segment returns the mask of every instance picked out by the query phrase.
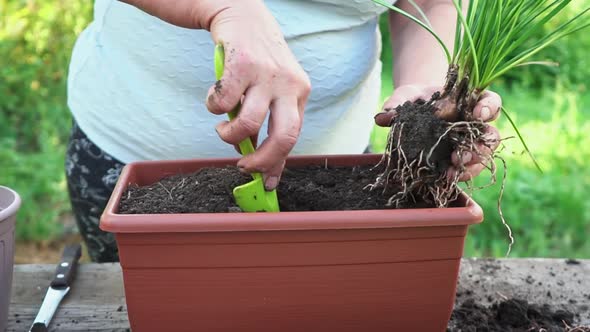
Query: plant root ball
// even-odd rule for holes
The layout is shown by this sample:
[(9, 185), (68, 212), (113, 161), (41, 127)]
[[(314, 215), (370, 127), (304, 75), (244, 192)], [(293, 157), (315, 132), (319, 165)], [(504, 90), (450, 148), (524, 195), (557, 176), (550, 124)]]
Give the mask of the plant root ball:
[(492, 171), (495, 179), (495, 166), (493, 162), (493, 156), (486, 156), (479, 154), (477, 147), (482, 145), (490, 147), (498, 145), (485, 134), (486, 126), (482, 121), (470, 121), (448, 122), (436, 116), (438, 109), (435, 105), (440, 103), (439, 94), (435, 94), (430, 101), (419, 100), (415, 102), (408, 102), (395, 108), (396, 115), (392, 120), (386, 150), (382, 159), (376, 167), (382, 167), (383, 171), (369, 188), (373, 190), (382, 190), (384, 194), (390, 196), (388, 204), (398, 208), (420, 205), (435, 207), (447, 207), (458, 198), (460, 191), (458, 187), (458, 180), (466, 169), (460, 168), (456, 174), (450, 176), (448, 170), (452, 163), (452, 153), (457, 152), (459, 156), (466, 151), (478, 154), (479, 159)]

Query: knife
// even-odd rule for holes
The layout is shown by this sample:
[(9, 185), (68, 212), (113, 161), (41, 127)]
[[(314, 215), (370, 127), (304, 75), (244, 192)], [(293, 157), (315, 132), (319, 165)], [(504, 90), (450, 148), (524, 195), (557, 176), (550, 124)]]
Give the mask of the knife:
[(61, 260), (56, 269), (54, 278), (52, 281), (33, 324), (28, 332), (39, 332), (46, 331), (53, 316), (60, 302), (65, 296), (69, 292), (71, 284), (75, 276), (78, 262), (81, 255), (81, 248), (80, 244), (66, 246), (63, 252)]

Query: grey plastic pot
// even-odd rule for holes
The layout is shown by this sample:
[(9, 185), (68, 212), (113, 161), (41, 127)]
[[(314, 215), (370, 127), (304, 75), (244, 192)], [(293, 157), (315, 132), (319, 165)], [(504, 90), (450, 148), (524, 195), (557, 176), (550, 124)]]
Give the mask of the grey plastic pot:
[(4, 186), (0, 186), (0, 332), (6, 329), (8, 314), (8, 308), (10, 301), (10, 296), (12, 284), (12, 280), (14, 257), (14, 233), (16, 214), (20, 206), (21, 202), (19, 195), (14, 191)]

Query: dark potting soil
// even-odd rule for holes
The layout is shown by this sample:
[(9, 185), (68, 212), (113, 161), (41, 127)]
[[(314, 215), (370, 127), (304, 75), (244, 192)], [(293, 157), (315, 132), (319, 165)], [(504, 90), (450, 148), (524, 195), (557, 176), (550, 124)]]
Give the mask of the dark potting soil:
[(403, 124), (403, 129), (401, 130), (400, 145), (403, 149), (406, 159), (411, 161), (419, 158), (422, 151), (424, 160), (434, 145), (438, 142), (438, 146), (434, 150), (430, 158), (430, 162), (434, 164), (437, 172), (445, 172), (451, 164), (451, 154), (453, 150), (453, 145), (450, 139), (446, 136), (439, 142), (439, 138), (444, 134), (448, 127), (449, 123), (435, 116), (436, 109), (432, 104), (420, 99), (415, 102), (407, 102), (399, 106), (395, 110), (397, 115), (393, 120), (393, 124), (398, 123), (399, 125)]
[[(127, 214), (181, 213), (230, 212), (240, 212), (232, 196), (232, 188), (250, 181), (251, 177), (242, 173), (235, 167), (207, 168), (191, 174), (176, 175), (165, 178), (155, 184), (141, 187), (132, 184), (123, 195), (118, 213)], [(372, 184), (381, 170), (367, 166), (361, 167), (336, 167), (310, 166), (302, 168), (285, 169), (277, 190), (281, 211), (323, 211), (373, 209), (388, 209), (387, 202), (389, 196), (384, 196), (380, 190), (371, 191), (365, 188), (368, 184)], [(417, 203), (416, 207), (424, 207)]]
[[(450, 328), (446, 331), (453, 332), (526, 332), (531, 331), (564, 332), (572, 331), (574, 324), (574, 314), (568, 311), (562, 310), (554, 310), (548, 305), (541, 305), (531, 304), (526, 301), (512, 298), (494, 304), (490, 307), (486, 307), (479, 304), (473, 299), (468, 299), (453, 311), (451, 319), (453, 328)], [(590, 330), (583, 327), (579, 327), (574, 331), (583, 332), (590, 331)]]

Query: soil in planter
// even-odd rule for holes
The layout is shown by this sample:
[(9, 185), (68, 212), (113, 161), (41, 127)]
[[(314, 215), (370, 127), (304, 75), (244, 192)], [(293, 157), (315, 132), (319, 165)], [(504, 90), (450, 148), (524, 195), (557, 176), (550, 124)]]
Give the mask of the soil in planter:
[(448, 332), (526, 332), (531, 331), (564, 332), (574, 331), (579, 332), (590, 332), (590, 328), (582, 327), (575, 328), (575, 315), (569, 311), (563, 310), (554, 310), (547, 304), (541, 305), (531, 304), (526, 301), (512, 298), (494, 304), (490, 307), (486, 307), (479, 304), (473, 299), (468, 299), (453, 311), (450, 325), (455, 327), (447, 329)]
[[(172, 213), (239, 212), (232, 195), (233, 188), (251, 180), (251, 177), (241, 173), (234, 166), (224, 168), (206, 168), (191, 174), (176, 175), (165, 178), (154, 184), (142, 187), (131, 185), (123, 195), (118, 213), (129, 214)], [(368, 166), (360, 167), (337, 167), (310, 166), (302, 168), (285, 169), (278, 188), (279, 204), (282, 211), (320, 211), (374, 209), (387, 209), (392, 207), (387, 205), (388, 197), (378, 190), (371, 191), (366, 188), (382, 170)], [(408, 207), (428, 207), (422, 202), (413, 202)]]

